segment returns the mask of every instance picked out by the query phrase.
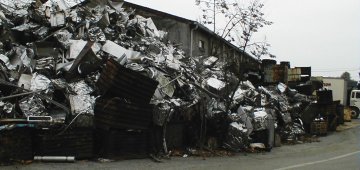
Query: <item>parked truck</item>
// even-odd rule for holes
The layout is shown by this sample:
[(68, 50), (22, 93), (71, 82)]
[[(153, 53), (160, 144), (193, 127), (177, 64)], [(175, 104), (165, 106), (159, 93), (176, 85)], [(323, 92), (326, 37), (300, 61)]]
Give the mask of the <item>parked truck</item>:
[(360, 90), (352, 90), (350, 96), (350, 106), (351, 110), (352, 118), (358, 118), (360, 111)]
[(341, 104), (350, 108), (351, 110), (351, 117), (354, 118), (358, 118), (358, 117), (360, 113), (360, 90), (354, 90), (348, 89), (348, 85), (346, 80), (342, 78), (338, 78), (322, 77), (323, 87), (329, 90), (332, 90), (333, 101), (340, 101), (340, 105)]

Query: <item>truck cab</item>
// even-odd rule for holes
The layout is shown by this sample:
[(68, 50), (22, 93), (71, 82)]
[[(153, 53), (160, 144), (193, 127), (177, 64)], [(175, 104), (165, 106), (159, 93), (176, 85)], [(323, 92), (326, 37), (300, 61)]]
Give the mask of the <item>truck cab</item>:
[(360, 113), (360, 90), (352, 90), (350, 96), (350, 102), (351, 114), (352, 118), (358, 118), (358, 117)]

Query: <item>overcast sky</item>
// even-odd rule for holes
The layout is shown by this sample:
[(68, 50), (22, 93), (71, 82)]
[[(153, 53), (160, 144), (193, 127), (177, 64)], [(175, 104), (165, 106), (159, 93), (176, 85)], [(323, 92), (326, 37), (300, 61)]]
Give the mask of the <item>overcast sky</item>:
[[(262, 39), (266, 36), (267, 41), (271, 44), (270, 52), (276, 55), (276, 61), (290, 61), (292, 67), (303, 67), (312, 66), (312, 76), (328, 76), (339, 77), (342, 73), (346, 71), (350, 73), (352, 79), (359, 80), (360, 64), (360, 0), (263, 0), (265, 5), (264, 10), (266, 19), (274, 22), (274, 25), (269, 26), (257, 33), (257, 37)], [(199, 9), (195, 4), (195, 0), (183, 0), (179, 1), (169, 0), (127, 0), (130, 2), (155, 9), (192, 20), (197, 20), (201, 14)]]

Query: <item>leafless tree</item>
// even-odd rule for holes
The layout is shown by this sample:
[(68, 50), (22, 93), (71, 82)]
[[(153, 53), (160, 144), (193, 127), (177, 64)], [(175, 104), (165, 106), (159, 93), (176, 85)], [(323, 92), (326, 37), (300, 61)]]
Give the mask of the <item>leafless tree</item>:
[[(235, 44), (242, 50), (245, 52), (248, 51), (260, 60), (261, 57), (265, 55), (269, 55), (269, 57), (276, 57), (270, 54), (268, 49), (271, 45), (265, 40), (261, 42), (252, 42), (253, 35), (265, 26), (273, 24), (271, 21), (267, 21), (264, 17), (265, 14), (261, 11), (265, 5), (258, 0), (254, 0), (246, 4), (241, 4), (237, 2), (237, 0), (228, 1), (222, 0), (196, 0), (196, 4), (201, 8), (203, 12), (202, 17), (202, 24), (207, 25), (212, 23), (214, 32), (223, 38)], [(225, 26), (220, 27), (217, 21), (218, 18), (225, 19)]]

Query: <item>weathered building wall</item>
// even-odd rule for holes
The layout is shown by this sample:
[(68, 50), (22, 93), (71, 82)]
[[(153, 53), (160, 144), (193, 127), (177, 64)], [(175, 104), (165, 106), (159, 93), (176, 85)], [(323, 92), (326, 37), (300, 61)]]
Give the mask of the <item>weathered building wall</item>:
[(190, 55), (190, 45), (191, 41), (190, 36), (190, 29), (189, 25), (185, 23), (179, 22), (175, 20), (167, 18), (154, 18), (153, 20), (158, 29), (161, 30), (168, 32), (167, 38), (173, 43), (180, 46), (177, 47), (179, 47), (185, 51), (186, 55)]
[(193, 52), (193, 56), (207, 56), (212, 55), (210, 51), (211, 43), (211, 36), (203, 31), (199, 30), (199, 28), (195, 29), (197, 28), (195, 26), (193, 33), (193, 41), (192, 46)]
[(206, 27), (194, 21), (183, 18), (169, 14), (149, 8), (126, 2), (124, 5), (136, 9), (136, 14), (146, 17), (151, 17), (158, 29), (168, 32), (168, 39), (175, 44), (179, 45), (178, 47), (183, 49), (187, 56), (197, 57), (198, 56), (213, 56), (217, 57), (222, 60), (230, 61), (231, 65), (233, 71), (237, 73), (245, 73), (250, 71), (257, 72), (261, 72), (261, 66), (259, 61), (253, 57), (246, 53), (244, 53), (237, 47), (216, 34), (210, 30)]
[(168, 33), (167, 36), (168, 40), (175, 44), (180, 48), (184, 50), (187, 56), (191, 55), (190, 54), (191, 32), (190, 24), (194, 21), (189, 20), (169, 14), (164, 13), (160, 11), (130, 3), (127, 2), (123, 5), (126, 7), (130, 7), (134, 9), (136, 14), (147, 18), (150, 17), (153, 21), (157, 28), (160, 30), (166, 31)]

